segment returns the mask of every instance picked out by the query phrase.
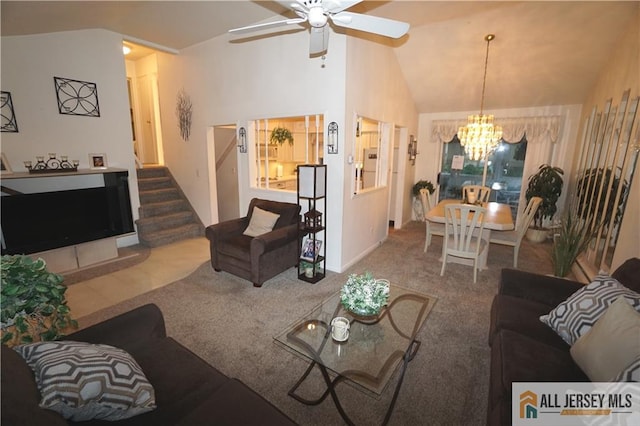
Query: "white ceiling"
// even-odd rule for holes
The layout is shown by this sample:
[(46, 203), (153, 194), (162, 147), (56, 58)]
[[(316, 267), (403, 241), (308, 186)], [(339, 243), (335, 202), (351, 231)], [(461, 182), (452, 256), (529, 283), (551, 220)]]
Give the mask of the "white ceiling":
[[(572, 104), (582, 103), (623, 33), (632, 25), (640, 26), (640, 1), (542, 1), (538, 2), (432, 1), (364, 1), (348, 10), (410, 22), (411, 28), (408, 35), (399, 40), (393, 41), (359, 32), (348, 32), (348, 36), (363, 37), (393, 46), (419, 112), (477, 111), (480, 106), (486, 44), (483, 37), (490, 32), (496, 34), (496, 39), (491, 42), (485, 103), (485, 109)], [(225, 33), (230, 29), (265, 20), (282, 19), (283, 6), (271, 1), (74, 1), (60, 2), (11, 1), (1, 0), (1, 36), (33, 34), (93, 28), (103, 28), (123, 34), (125, 38), (136, 39), (178, 50)]]

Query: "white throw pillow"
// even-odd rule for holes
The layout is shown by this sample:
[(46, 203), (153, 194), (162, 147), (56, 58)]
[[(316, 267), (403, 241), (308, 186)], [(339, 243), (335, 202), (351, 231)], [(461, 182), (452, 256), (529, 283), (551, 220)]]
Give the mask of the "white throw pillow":
[(624, 296), (628, 303), (632, 305), (636, 310), (640, 310), (640, 294), (625, 287), (612, 277), (605, 275), (599, 275), (594, 278), (594, 281), (578, 290), (549, 313), (540, 317), (541, 321), (549, 326), (566, 342), (571, 346), (581, 336), (588, 332), (595, 323), (611, 304), (620, 296)]
[(40, 407), (58, 412), (65, 418), (74, 421), (83, 421), (95, 419), (112, 421), (124, 419), (156, 409), (154, 389), (135, 360), (126, 351), (111, 346), (71, 341), (51, 341), (16, 346), (12, 348), (21, 355), (35, 374), (35, 379), (41, 395)]
[(640, 356), (640, 313), (636, 311), (621, 295), (606, 311), (587, 333), (580, 337), (570, 349), (571, 357), (593, 382), (605, 382), (612, 381), (635, 359)]
[(243, 233), (245, 235), (255, 237), (266, 233), (272, 231), (280, 215), (255, 207), (254, 207), (249, 225)]

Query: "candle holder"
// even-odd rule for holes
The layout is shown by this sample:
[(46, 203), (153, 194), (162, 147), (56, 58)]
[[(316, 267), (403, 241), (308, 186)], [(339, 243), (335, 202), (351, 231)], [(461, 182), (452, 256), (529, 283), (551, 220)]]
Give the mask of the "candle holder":
[(29, 173), (45, 173), (68, 172), (77, 172), (79, 163), (79, 161), (77, 160), (68, 161), (68, 156), (64, 155), (58, 159), (55, 153), (48, 153), (49, 158), (45, 161), (45, 156), (36, 156), (36, 161), (34, 165), (32, 161), (24, 161), (24, 165)]

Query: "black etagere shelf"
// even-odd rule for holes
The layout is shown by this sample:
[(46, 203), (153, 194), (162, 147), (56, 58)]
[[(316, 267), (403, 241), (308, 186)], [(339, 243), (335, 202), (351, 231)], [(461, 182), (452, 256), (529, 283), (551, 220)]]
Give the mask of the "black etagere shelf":
[(322, 215), (326, 210), (326, 187), (327, 165), (298, 165), (297, 170), (298, 179), (297, 200), (305, 212), (299, 228), (299, 251), (298, 278), (309, 283), (315, 283), (323, 279), (326, 275), (326, 218)]

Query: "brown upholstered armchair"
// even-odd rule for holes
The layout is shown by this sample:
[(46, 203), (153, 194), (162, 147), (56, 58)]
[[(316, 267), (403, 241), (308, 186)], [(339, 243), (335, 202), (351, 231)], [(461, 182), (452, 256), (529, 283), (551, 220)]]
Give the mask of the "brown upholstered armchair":
[[(206, 237), (210, 240), (211, 263), (214, 270), (219, 272), (223, 270), (232, 274), (251, 281), (255, 287), (261, 287), (264, 282), (287, 269), (296, 265), (298, 261), (298, 230), (300, 219), (300, 206), (296, 204), (253, 198), (249, 206), (247, 216), (215, 224), (206, 228)], [(254, 207), (280, 215), (271, 231), (255, 237), (251, 237), (243, 234), (250, 222)]]

